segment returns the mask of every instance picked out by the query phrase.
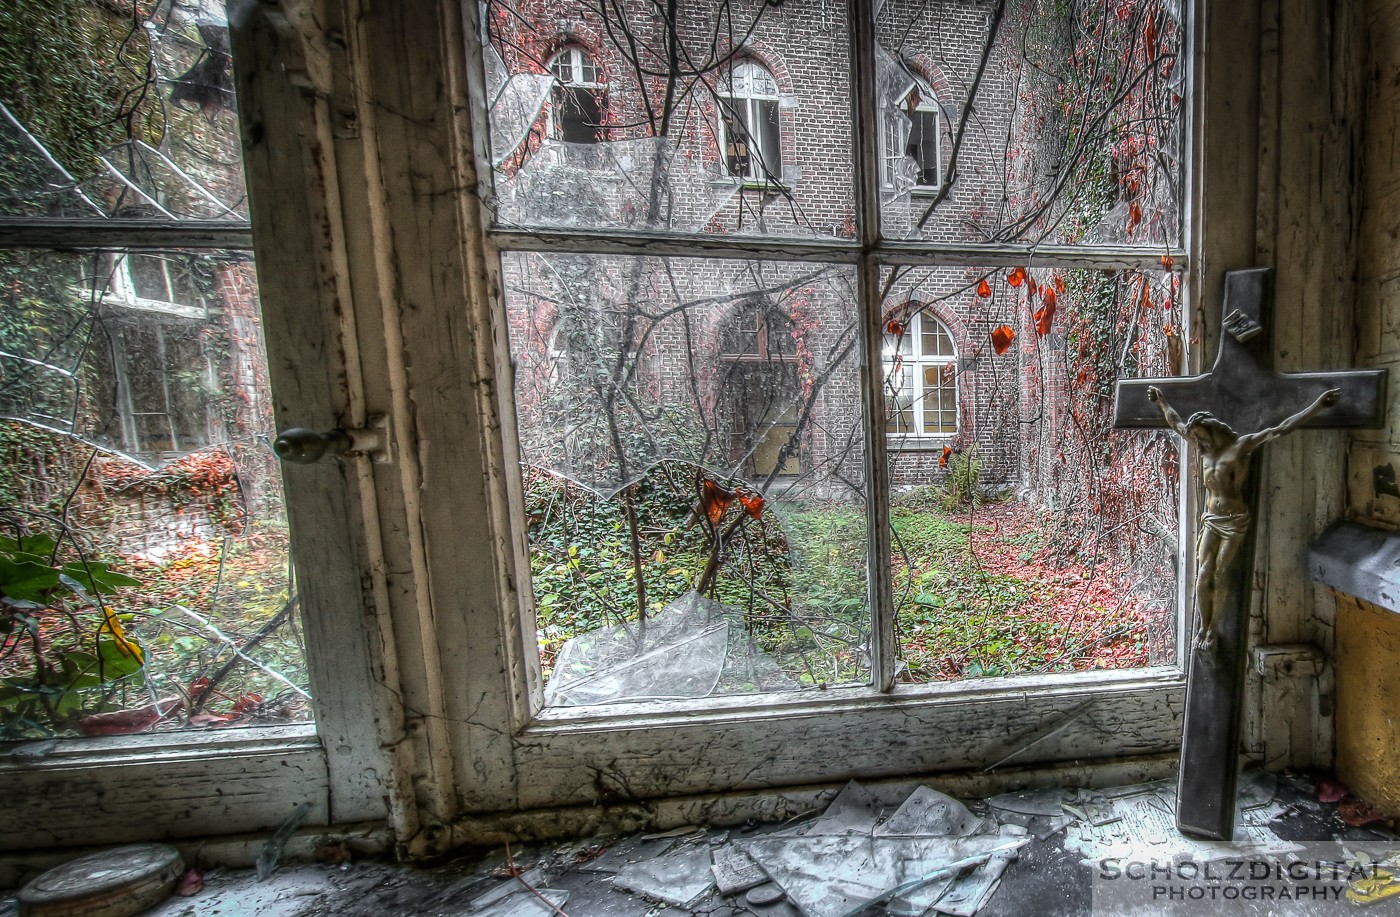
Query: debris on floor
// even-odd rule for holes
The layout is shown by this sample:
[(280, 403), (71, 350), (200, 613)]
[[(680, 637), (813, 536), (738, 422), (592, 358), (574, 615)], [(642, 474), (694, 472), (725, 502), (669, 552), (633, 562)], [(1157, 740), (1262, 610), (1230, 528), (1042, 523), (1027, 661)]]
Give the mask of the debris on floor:
[[(1167, 781), (1101, 789), (1036, 788), (970, 801), (956, 799), (928, 786), (847, 784), (822, 808), (783, 824), (712, 830), (696, 826), (622, 838), (598, 837), (562, 844), (503, 848), (484, 857), (427, 869), (347, 860), (337, 856), (317, 864), (280, 864), (260, 882), (252, 870), (193, 869), (201, 882), (181, 883), (186, 897), (170, 898), (146, 913), (151, 917), (376, 917), (390, 913), (426, 917), (744, 917), (877, 917), (998, 917), (1108, 913), (1095, 880), (1104, 862), (1209, 863), (1243, 855), (1287, 864), (1316, 856), (1320, 841), (1329, 842), (1342, 875), (1332, 900), (1300, 903), (1289, 914), (1326, 915), (1342, 897), (1376, 915), (1400, 907), (1400, 838), (1377, 823), (1351, 825), (1337, 806), (1345, 796), (1332, 786), (1254, 772), (1240, 780), (1235, 844), (1213, 844), (1184, 838), (1173, 826), (1175, 786)], [(0, 917), (13, 913), (14, 900), (0, 896)], [(1134, 913), (1172, 913), (1170, 907), (1146, 907)]]

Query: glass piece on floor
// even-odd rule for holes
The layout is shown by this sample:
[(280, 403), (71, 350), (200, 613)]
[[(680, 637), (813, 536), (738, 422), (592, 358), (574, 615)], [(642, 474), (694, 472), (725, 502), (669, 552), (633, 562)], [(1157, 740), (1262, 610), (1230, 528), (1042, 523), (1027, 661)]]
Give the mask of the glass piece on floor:
[(663, 855), (629, 864), (619, 871), (613, 881), (615, 886), (680, 907), (686, 907), (698, 901), (715, 886), (715, 877), (711, 868), (711, 855), (709, 844), (698, 843), (684, 845)]
[(820, 816), (797, 826), (792, 833), (801, 836), (814, 836), (869, 835), (874, 827), (882, 809), (880, 799), (856, 781), (848, 782), (830, 803)]
[(1033, 816), (1052, 817), (1062, 815), (1062, 804), (1071, 797), (1062, 787), (1045, 788), (1019, 791), (991, 797), (986, 801), (993, 809), (1019, 813)]
[(473, 917), (554, 917), (567, 902), (570, 894), (567, 890), (559, 890), (544, 888), (538, 888), (533, 891), (521, 887), (519, 891), (481, 910), (473, 910)]
[(769, 881), (769, 877), (740, 846), (726, 844), (713, 850), (712, 867), (716, 885), (721, 896), (728, 897), (765, 883)]
[[(987, 861), (968, 874), (957, 878), (937, 902), (938, 913), (954, 917), (972, 917), (983, 907), (993, 894), (1008, 863), (1017, 857), (1017, 850), (1008, 850), (993, 854)], [(1024, 830), (1011, 826), (1005, 826), (1002, 830), (1002, 837), (1012, 838), (1024, 835)]]
[(666, 838), (647, 840), (637, 836), (632, 836), (617, 841), (599, 856), (578, 866), (579, 871), (607, 874), (615, 874), (629, 864), (661, 855), (676, 845), (676, 839)]
[(966, 836), (977, 831), (983, 820), (972, 813), (959, 800), (926, 786), (919, 786), (888, 819), (875, 828), (873, 833), (878, 836), (921, 835), (943, 835)]

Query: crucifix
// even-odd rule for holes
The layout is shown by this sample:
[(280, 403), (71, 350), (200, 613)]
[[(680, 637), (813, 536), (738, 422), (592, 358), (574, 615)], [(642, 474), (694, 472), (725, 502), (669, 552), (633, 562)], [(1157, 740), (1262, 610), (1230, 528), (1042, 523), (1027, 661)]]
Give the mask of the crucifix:
[(1247, 656), (1246, 600), (1249, 564), (1239, 562), (1252, 555), (1251, 521), (1257, 516), (1258, 490), (1251, 473), (1259, 447), (1298, 428), (1375, 428), (1384, 424), (1386, 369), (1282, 373), (1271, 371), (1267, 314), (1271, 290), (1269, 268), (1233, 271), (1226, 274), (1221, 340), (1213, 370), (1197, 376), (1121, 381), (1116, 386), (1115, 427), (1171, 428), (1197, 448), (1202, 468), (1201, 513), (1197, 523), (1195, 595), (1197, 626), (1191, 642), (1176, 810), (1177, 829), (1191, 836), (1224, 841), (1233, 840), (1242, 697)]

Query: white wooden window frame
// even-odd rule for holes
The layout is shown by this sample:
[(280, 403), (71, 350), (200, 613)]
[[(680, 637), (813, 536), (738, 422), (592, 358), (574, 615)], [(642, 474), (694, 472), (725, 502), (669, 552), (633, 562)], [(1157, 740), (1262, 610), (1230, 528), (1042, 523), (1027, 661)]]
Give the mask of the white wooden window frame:
[[(936, 317), (923, 312), (915, 312), (910, 318), (904, 335), (897, 337), (886, 332), (882, 356), (885, 372), (888, 379), (887, 399), (914, 393), (908, 401), (900, 400), (900, 407), (911, 412), (912, 429), (904, 432), (888, 431), (890, 448), (899, 448), (903, 439), (911, 438), (943, 441), (956, 435), (960, 423), (958, 358), (956, 343), (949, 328)], [(944, 397), (951, 401), (953, 430), (928, 430), (924, 412), (930, 393), (924, 374), (930, 367), (939, 374), (934, 393), (941, 413)], [(950, 343), (952, 354), (927, 354), (923, 352), (923, 331), (926, 322), (934, 322)], [(900, 343), (907, 343), (909, 354), (903, 354)], [(953, 373), (951, 380), (944, 377), (947, 372)]]
[[(742, 121), (748, 134), (748, 143), (753, 148), (748, 155), (747, 168), (743, 174), (730, 173), (744, 182), (746, 186), (765, 187), (781, 184), (784, 167), (782, 144), (782, 98), (776, 78), (768, 68), (756, 61), (746, 59), (738, 62), (721, 79), (717, 94), (721, 106), (716, 131), (722, 161), (727, 162), (728, 136), (725, 113), (733, 114)], [(771, 104), (778, 123), (776, 148), (770, 151), (764, 148), (764, 133), (761, 129), (761, 110), (759, 106), (764, 103)], [(770, 154), (776, 168), (769, 170)], [(761, 83), (770, 88), (761, 88), (755, 84)]]
[[(979, 679), (951, 684), (894, 687), (895, 641), (887, 584), (878, 563), (873, 569), (875, 685), (863, 687), (662, 704), (618, 704), (600, 708), (540, 709), (529, 595), (521, 575), (520, 678), (509, 686), (517, 697), (511, 730), (519, 792), (514, 803), (525, 808), (829, 781), (853, 775), (871, 776), (1014, 766), (1069, 760), (1102, 760), (1172, 751), (1179, 746), (1185, 674), (1179, 664), (1117, 672)], [(854, 53), (853, 85), (861, 194), (859, 239), (850, 245), (632, 233), (487, 230), (487, 250), (616, 253), (846, 262), (856, 265), (863, 297), (874, 297), (881, 265), (958, 265), (1160, 270), (1163, 252), (1112, 246), (1008, 246), (895, 242), (880, 237), (878, 206), (882, 149), (876, 107), (860, 100), (874, 98), (874, 65), (869, 55)], [(1199, 3), (1192, 7), (1184, 48), (1192, 49), (1189, 188), (1184, 212), (1187, 246), (1168, 253), (1185, 270), (1188, 293), (1219, 286), (1223, 261), (1204, 253), (1240, 258), (1247, 219), (1219, 199), (1204, 222), (1204, 188), (1227, 188), (1226, 175), (1253, 174), (1253, 164), (1228, 149), (1253, 138), (1227, 114), (1257, 84), (1218, 58), (1239, 34), (1255, 34), (1248, 15), (1215, 8), (1207, 21)], [(867, 425), (870, 480), (885, 479), (886, 436), (880, 423)], [(867, 309), (865, 366), (882, 367), (879, 309)], [(887, 556), (888, 525), (882, 500), (872, 500), (871, 529), (875, 556)], [(1204, 48), (1215, 49), (1214, 95), (1202, 94)], [(865, 370), (866, 416), (880, 417), (879, 387)], [(1212, 124), (1212, 155), (1205, 156), (1201, 124)], [(1184, 600), (1177, 609), (1177, 637), (1188, 632)], [(494, 302), (497, 327), (504, 327), (504, 305)], [(849, 17), (863, 29), (858, 2)], [(870, 34), (854, 36), (869, 48)]]
[[(606, 87), (603, 81), (601, 65), (583, 49), (575, 45), (565, 45), (548, 61), (548, 69), (555, 77), (556, 83), (551, 92), (551, 100), (547, 108), (547, 118), (546, 133), (550, 138), (561, 139), (561, 128), (555, 113), (559, 92), (585, 91), (591, 93), (601, 102), (602, 94)], [(586, 72), (591, 68), (596, 78), (589, 79)]]
[[(288, 470), (293, 549), (303, 576), (304, 622), (318, 726), (61, 742), (38, 760), (0, 753), (15, 820), (36, 830), (3, 836), (10, 849), (269, 829), (301, 801), (314, 802), (309, 824), (385, 819), (410, 854), (432, 853), (472, 838), (472, 825), (513, 830), (519, 810), (548, 809), (556, 830), (590, 831), (591, 805), (873, 778), (1151, 755), (1177, 747), (1184, 683), (1180, 666), (1039, 678), (996, 678), (892, 690), (894, 637), (888, 612), (875, 630), (876, 684), (865, 688), (540, 712), (541, 697), (498, 251), (544, 250), (821, 261), (853, 264), (868, 298), (885, 264), (1156, 268), (1158, 255), (1131, 249), (920, 245), (882, 240), (878, 233), (879, 145), (872, 60), (859, 54), (853, 73), (862, 200), (859, 240), (778, 242), (727, 237), (489, 230), (492, 203), (478, 9), (455, 2), (371, 5), (358, 0), (311, 0), (306, 5), (248, 4), (231, 20), (261, 291), (280, 426), (363, 427), (375, 413), (389, 417), (389, 462), (360, 458)], [(1251, 4), (1197, 3), (1193, 4), (1188, 249), (1174, 254), (1192, 292), (1219, 289), (1225, 268), (1253, 263), (1261, 12)], [(2, 221), (0, 245), (250, 248), (247, 228), (109, 223), (98, 227)], [(882, 329), (873, 311), (863, 332), (868, 366), (879, 369)], [(889, 529), (878, 505), (871, 528), (877, 556), (885, 556)], [(870, 424), (869, 459), (882, 475), (886, 437)], [(877, 418), (879, 404), (867, 370), (865, 411)]]

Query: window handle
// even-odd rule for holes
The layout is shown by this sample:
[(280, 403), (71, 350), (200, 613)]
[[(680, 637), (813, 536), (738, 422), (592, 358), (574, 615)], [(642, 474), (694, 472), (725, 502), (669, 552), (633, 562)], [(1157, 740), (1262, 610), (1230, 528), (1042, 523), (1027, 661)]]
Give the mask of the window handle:
[(328, 456), (341, 455), (366, 455), (377, 463), (389, 462), (387, 417), (381, 415), (370, 416), (365, 428), (357, 429), (337, 428), (324, 433), (302, 428), (291, 428), (280, 433), (273, 443), (273, 450), (284, 463), (309, 464), (317, 462)]

